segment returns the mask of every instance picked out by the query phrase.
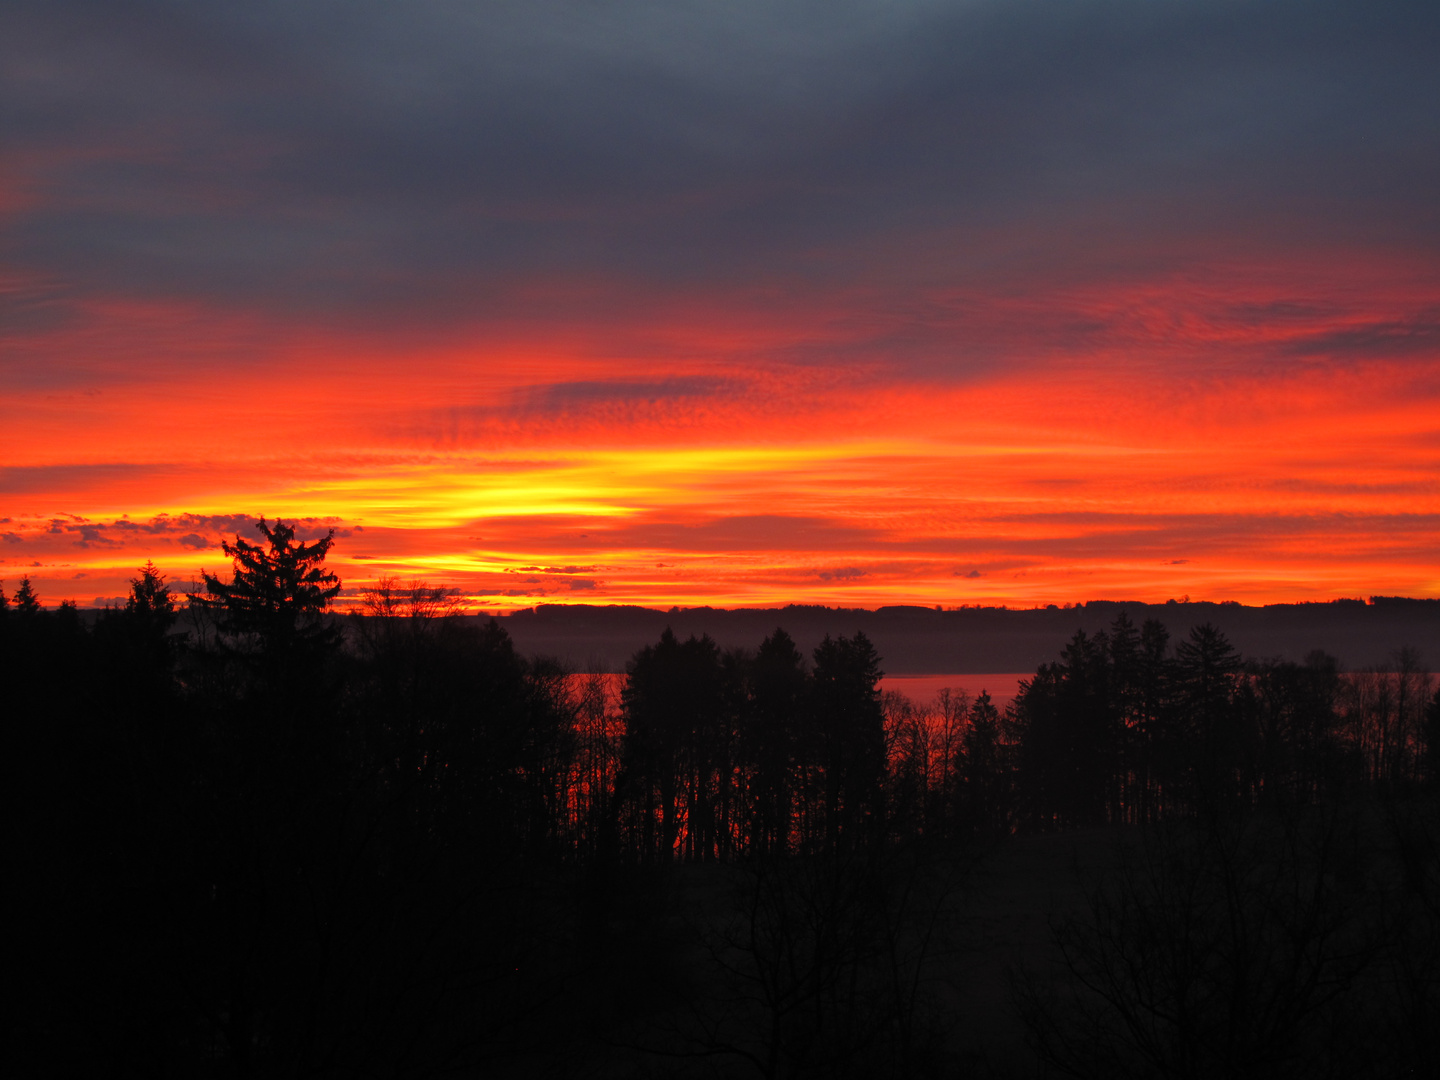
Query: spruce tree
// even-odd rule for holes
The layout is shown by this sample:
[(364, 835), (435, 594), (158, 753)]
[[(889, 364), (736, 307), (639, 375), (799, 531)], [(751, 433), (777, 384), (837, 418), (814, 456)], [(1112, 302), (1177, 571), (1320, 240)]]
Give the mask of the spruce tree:
[(242, 644), (270, 657), (326, 651), (338, 643), (339, 632), (324, 621), (323, 614), (340, 590), (339, 578), (322, 565), (335, 537), (333, 528), (325, 537), (308, 544), (295, 540), (295, 525), (278, 520), (270, 527), (263, 518), (255, 525), (269, 546), (252, 544), (237, 536), (235, 543), (222, 542), (222, 549), (233, 562), (233, 580), (227, 583), (202, 570), (207, 596), (191, 598), (217, 614), (219, 629), (236, 644)]
[(22, 577), (20, 586), (17, 590), (13, 600), (14, 607), (19, 615), (23, 617), (32, 617), (40, 612), (41, 606), (28, 576)]
[(306, 544), (295, 539), (296, 526), (277, 519), (272, 527), (262, 518), (255, 526), (268, 543), (256, 545), (237, 537), (235, 543), (221, 543), (224, 551), (233, 561), (233, 579), (229, 582), (202, 570), (207, 595), (190, 595), (191, 603), (214, 614), (223, 650), (249, 669), (253, 690), (274, 692), (291, 706), (298, 706), (317, 688), (316, 677), (339, 646), (343, 633), (325, 614), (341, 586), (338, 577), (323, 565), (334, 538), (333, 528), (326, 536)]

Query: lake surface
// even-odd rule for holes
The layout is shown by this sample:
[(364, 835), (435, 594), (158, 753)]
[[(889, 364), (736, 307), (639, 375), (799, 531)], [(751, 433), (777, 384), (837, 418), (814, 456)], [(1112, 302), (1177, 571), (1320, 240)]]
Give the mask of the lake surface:
[[(880, 687), (882, 691), (899, 691), (919, 705), (929, 704), (943, 687), (963, 691), (973, 698), (987, 690), (996, 706), (1002, 708), (1016, 696), (1019, 682), (1033, 677), (1033, 672), (1015, 673), (961, 673), (888, 676), (881, 680)], [(624, 675), (604, 674), (608, 693), (618, 696), (624, 684)], [(575, 677), (577, 689), (580, 681), (592, 677), (582, 674)]]
[(988, 690), (993, 702), (1000, 708), (1009, 703), (1017, 694), (1019, 681), (1033, 678), (1034, 672), (1016, 673), (965, 673), (886, 676), (881, 682), (881, 689), (899, 691), (918, 704), (929, 703), (945, 686), (955, 690), (963, 690), (973, 698)]

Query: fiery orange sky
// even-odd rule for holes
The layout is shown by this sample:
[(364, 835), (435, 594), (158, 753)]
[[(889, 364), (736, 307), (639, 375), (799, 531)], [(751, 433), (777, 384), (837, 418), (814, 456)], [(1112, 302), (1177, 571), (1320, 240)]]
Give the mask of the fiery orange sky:
[(1437, 256), (1437, 78), (1423, 59), (1436, 27), (1408, 6), (1333, 7), (1304, 24), (1247, 7), (1111, 4), (1057, 27), (1046, 4), (893, 7), (851, 3), (836, 24), (800, 4), (672, 14), (624, 3), (599, 16), (565, 5), (508, 8), (491, 24), (422, 4), (402, 35), (378, 12), (332, 35), (283, 6), (151, 5), (123, 17), (65, 5), (19, 5), (3, 29), (7, 139), (0, 143), (0, 356), (6, 391), (0, 442), (0, 576), (9, 592), (28, 573), (45, 601), (112, 602), (148, 558), (178, 584), (226, 564), (217, 547), (263, 513), (338, 531), (332, 561), (352, 595), (382, 575), (456, 586), (482, 611), (560, 602), (714, 605), (1044, 604), (1092, 599), (1289, 601), (1440, 592), (1440, 260)]

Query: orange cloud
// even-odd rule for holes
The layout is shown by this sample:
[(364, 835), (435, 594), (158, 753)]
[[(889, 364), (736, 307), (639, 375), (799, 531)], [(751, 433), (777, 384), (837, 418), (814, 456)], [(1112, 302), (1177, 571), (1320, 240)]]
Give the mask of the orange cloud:
[[(1440, 548), (1440, 356), (1435, 345), (1434, 292), (1412, 268), (1378, 265), (1345, 284), (1300, 266), (1281, 273), (1245, 264), (1228, 275), (965, 303), (976, 339), (1004, 342), (1009, 360), (993, 365), (899, 363), (840, 312), (750, 310), (743, 320), (692, 299), (619, 329), (505, 327), (439, 341), (351, 333), (192, 308), (103, 306), (70, 330), (37, 330), (23, 347), (64, 362), (11, 392), (0, 473), (0, 577), (33, 576), (51, 598), (112, 596), (148, 557), (181, 580), (218, 565), (216, 543), (262, 513), (351, 529), (333, 555), (351, 587), (387, 574), (455, 585), (490, 611), (555, 599), (652, 604), (894, 603), (1033, 603), (1184, 595), (1255, 602), (1440, 591), (1432, 552)], [(847, 353), (844, 364), (816, 360), (827, 348)]]

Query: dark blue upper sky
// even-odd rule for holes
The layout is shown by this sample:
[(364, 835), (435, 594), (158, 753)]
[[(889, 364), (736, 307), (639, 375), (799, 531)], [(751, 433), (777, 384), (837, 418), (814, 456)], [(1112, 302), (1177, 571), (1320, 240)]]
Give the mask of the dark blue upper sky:
[(4, 163), (0, 255), (10, 287), (8, 319), (62, 318), (67, 301), (91, 294), (197, 298), (318, 316), (377, 317), (422, 308), (441, 320), (513, 303), (515, 283), (608, 280), (646, 291), (765, 283), (801, 292), (858, 286), (877, 294), (1011, 277), (1077, 281), (1209, 257), (1227, 244), (1288, 250), (1335, 243), (1433, 257), (1440, 234), (1440, 6), (1433, 3), (1036, 2), (414, 3), (9, 2), (0, 15), (0, 136)]

